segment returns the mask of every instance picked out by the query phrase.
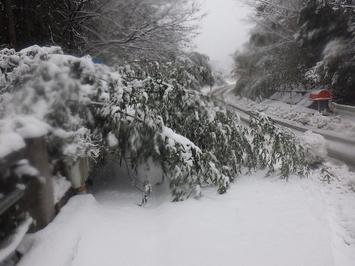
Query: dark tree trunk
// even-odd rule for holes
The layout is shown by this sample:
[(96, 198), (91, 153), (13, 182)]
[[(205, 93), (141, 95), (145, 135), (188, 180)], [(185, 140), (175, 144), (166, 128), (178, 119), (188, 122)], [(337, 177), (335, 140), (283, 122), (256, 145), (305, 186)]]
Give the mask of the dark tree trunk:
[(1, 24), (0, 31), (0, 45), (5, 43), (6, 41), (6, 35), (5, 30), (3, 25), (5, 25), (6, 21), (5, 15), (4, 13), (2, 1), (0, 1), (0, 26)]
[(25, 23), (24, 27), (25, 31), (25, 36), (26, 34), (27, 39), (25, 43), (25, 46), (33, 44), (31, 43), (32, 39), (32, 26), (30, 10), (29, 2), (30, 1), (26, 0), (24, 2), (24, 7)]
[(4, 5), (5, 12), (5, 16), (7, 23), (7, 31), (6, 29), (7, 34), (7, 38), (9, 43), (13, 45), (14, 48), (17, 48), (16, 33), (15, 29), (15, 25), (14, 16), (13, 16), (11, 0), (2, 0), (2, 1)]

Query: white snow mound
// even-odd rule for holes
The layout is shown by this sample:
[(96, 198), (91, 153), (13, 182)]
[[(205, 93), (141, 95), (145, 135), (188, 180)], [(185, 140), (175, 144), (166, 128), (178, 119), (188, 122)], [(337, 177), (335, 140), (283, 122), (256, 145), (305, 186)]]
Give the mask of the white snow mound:
[(301, 138), (301, 139), (307, 147), (308, 147), (318, 156), (322, 158), (326, 158), (328, 154), (327, 150), (328, 146), (328, 143), (322, 135), (314, 133), (310, 130), (309, 130), (304, 133), (304, 134)]

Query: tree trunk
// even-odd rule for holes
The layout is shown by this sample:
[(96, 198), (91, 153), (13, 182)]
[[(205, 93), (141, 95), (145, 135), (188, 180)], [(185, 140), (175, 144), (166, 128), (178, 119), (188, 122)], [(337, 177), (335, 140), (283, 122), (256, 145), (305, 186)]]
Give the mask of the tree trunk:
[(24, 25), (27, 40), (26, 38), (26, 40), (24, 44), (25, 46), (33, 44), (32, 43), (32, 26), (31, 17), (30, 8), (28, 0), (25, 0), (24, 3), (25, 25)]
[(15, 27), (15, 23), (13, 15), (12, 8), (11, 0), (2, 0), (2, 1), (4, 5), (5, 13), (7, 15), (5, 15), (7, 22), (7, 38), (9, 43), (12, 44), (15, 49), (17, 48), (16, 34)]
[[(6, 35), (4, 27), (2, 27), (4, 26), (0, 27), (0, 46), (2, 49), (1, 45), (5, 43), (6, 43)], [(5, 25), (6, 21), (5, 15), (4, 12), (0, 12), (0, 25)], [(0, 8), (2, 7), (2, 3), (0, 0), (1, 5)]]

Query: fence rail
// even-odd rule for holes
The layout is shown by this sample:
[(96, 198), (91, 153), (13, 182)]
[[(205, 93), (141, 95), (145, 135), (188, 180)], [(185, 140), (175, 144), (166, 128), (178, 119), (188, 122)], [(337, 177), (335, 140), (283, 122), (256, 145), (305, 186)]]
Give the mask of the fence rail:
[(343, 105), (335, 103), (332, 103), (332, 110), (337, 114), (338, 114), (355, 115), (355, 106)]
[(24, 196), (24, 190), (17, 188), (16, 189), (6, 195), (2, 198), (0, 200), (0, 215), (2, 214), (9, 208)]
[[(15, 251), (18, 245), (26, 233), (33, 233), (44, 228), (53, 220), (55, 216), (66, 203), (70, 197), (74, 195), (72, 188), (83, 188), (90, 169), (90, 161), (86, 158), (81, 158), (72, 168), (66, 167), (65, 171), (72, 186), (67, 189), (62, 195), (56, 195), (56, 199), (54, 199), (55, 192), (52, 186), (53, 182), (50, 163), (46, 144), (46, 140), (44, 136), (36, 138), (29, 138), (25, 139), (26, 147), (18, 151), (13, 152), (0, 159), (0, 192), (4, 195), (0, 199), (0, 266), (9, 265), (7, 261), (18, 261), (20, 255)], [(29, 172), (20, 174), (16, 172), (17, 167), (25, 165), (37, 169), (36, 173)], [(23, 221), (23, 216), (30, 217), (25, 221)], [(7, 178), (13, 182), (8, 182)]]

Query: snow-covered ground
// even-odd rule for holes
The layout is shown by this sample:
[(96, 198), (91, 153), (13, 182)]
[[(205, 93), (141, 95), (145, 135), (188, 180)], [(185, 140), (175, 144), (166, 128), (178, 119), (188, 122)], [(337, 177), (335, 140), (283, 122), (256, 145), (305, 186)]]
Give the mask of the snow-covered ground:
[(18, 265), (24, 266), (105, 265), (150, 265), (154, 266), (179, 265), (229, 265), (258, 266), (262, 265), (283, 266), (354, 266), (355, 259), (355, 183), (349, 185), (350, 179), (355, 180), (355, 175), (345, 168), (329, 165), (329, 171), (336, 176), (329, 183), (323, 181), (318, 170), (313, 171), (309, 178), (291, 177), (288, 182), (277, 177), (264, 178), (264, 171), (239, 177), (226, 195), (217, 195), (215, 191), (205, 189), (203, 198), (198, 200), (192, 199), (177, 203), (171, 203), (167, 187), (154, 185), (154, 195), (144, 207), (139, 207), (140, 193), (130, 186), (119, 184), (115, 178), (106, 178), (106, 184), (92, 194), (75, 196), (61, 211), (54, 221), (41, 231), (26, 237), (20, 248), (26, 253)]
[[(102, 171), (101, 178), (94, 180), (93, 194), (74, 196), (50, 225), (35, 234), (26, 236), (19, 249), (24, 255), (18, 265), (22, 266), (111, 265), (133, 266), (138, 265), (171, 266), (208, 265), (277, 266), (355, 266), (355, 174), (344, 165), (335, 165), (327, 161), (323, 166), (329, 173), (329, 180), (323, 178), (327, 175), (319, 169), (312, 170), (307, 178), (291, 176), (288, 182), (280, 179), (277, 173), (273, 177), (265, 178), (263, 171), (238, 177), (226, 195), (219, 195), (212, 189), (203, 189), (203, 197), (198, 200), (194, 199), (172, 204), (167, 184), (153, 186), (153, 193), (146, 206), (140, 207), (141, 193), (131, 186), (125, 173), (113, 168), (106, 172)], [(158, 182), (159, 171), (152, 170), (140, 174), (147, 174), (153, 184)], [(309, 132), (304, 135), (305, 140), (316, 140), (314, 136)], [(320, 147), (324, 148), (324, 140), (320, 140), (317, 152), (321, 152)]]

